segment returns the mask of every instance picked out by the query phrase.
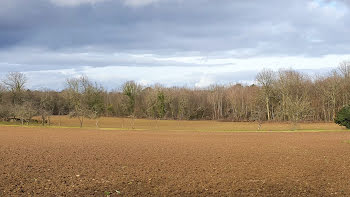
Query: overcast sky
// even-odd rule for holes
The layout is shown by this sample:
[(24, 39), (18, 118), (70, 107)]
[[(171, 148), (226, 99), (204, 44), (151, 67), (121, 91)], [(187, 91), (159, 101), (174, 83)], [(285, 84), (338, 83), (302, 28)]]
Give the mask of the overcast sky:
[(263, 68), (292, 68), (311, 73), (325, 73), (338, 66), (341, 61), (350, 60), (350, 2), (346, 0), (224, 0), (0, 0), (0, 78), (8, 72), (15, 71), (25, 72), (29, 79), (28, 88), (37, 89), (43, 88), (62, 89), (66, 78), (87, 75), (90, 79), (101, 83), (109, 89), (117, 88), (126, 80), (134, 80), (144, 85), (159, 83), (169, 86), (205, 87), (213, 83), (225, 84), (230, 83), (252, 83), (256, 73)]

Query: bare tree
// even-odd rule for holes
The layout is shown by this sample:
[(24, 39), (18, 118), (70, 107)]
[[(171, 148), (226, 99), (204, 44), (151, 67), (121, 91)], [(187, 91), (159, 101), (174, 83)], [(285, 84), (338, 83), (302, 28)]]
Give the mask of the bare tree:
[(350, 61), (344, 61), (342, 62), (341, 62), (338, 69), (345, 79), (346, 78), (350, 78)]
[(217, 86), (211, 86), (209, 89), (210, 93), (209, 94), (208, 100), (209, 100), (212, 106), (213, 112), (213, 119), (217, 119), (218, 120), (222, 118), (223, 116), (223, 109), (224, 91), (224, 87), (215, 85)]
[(302, 74), (294, 70), (288, 69), (290, 70), (279, 70), (279, 78), (278, 82), (279, 88), (279, 94), (281, 99), (281, 103), (282, 115), (283, 120), (288, 120), (293, 122), (295, 126), (301, 120), (310, 114), (311, 111), (310, 108), (309, 92), (311, 83), (312, 83), (308, 76)]
[(15, 116), (15, 117), (20, 119), (22, 125), (23, 125), (25, 121), (27, 124), (28, 125), (31, 120), (36, 114), (37, 112), (34, 107), (32, 103), (30, 102), (25, 102), (21, 105), (15, 105), (12, 109)]
[(250, 121), (253, 121), (258, 123), (258, 130), (262, 130), (261, 129), (263, 123), (264, 117), (266, 114), (264, 114), (264, 110), (260, 109), (260, 105), (257, 105), (255, 109), (251, 111)]
[(273, 93), (273, 86), (275, 82), (275, 73), (271, 70), (265, 69), (263, 70), (257, 74), (256, 79), (256, 80), (261, 87), (262, 94), (264, 97), (266, 109), (267, 119), (268, 121), (271, 120), (270, 103), (271, 98)]
[(292, 97), (288, 96), (286, 99), (286, 114), (291, 122), (293, 123), (293, 129), (296, 129), (297, 125), (299, 121), (305, 119), (310, 113), (311, 112), (310, 107), (310, 102), (306, 99), (303, 97)]
[(3, 97), (6, 92), (6, 87), (4, 87), (1, 83), (0, 86), (0, 103), (4, 102), (3, 101)]
[(4, 121), (8, 120), (8, 119), (11, 115), (11, 110), (10, 110), (11, 108), (9, 104), (7, 102), (6, 104), (5, 98), (4, 98), (7, 91), (5, 87), (1, 84), (0, 85), (0, 117), (2, 121)]
[(184, 94), (181, 94), (181, 98), (179, 98), (178, 115), (178, 119), (183, 120), (183, 119), (187, 119), (188, 111), (189, 101), (188, 97)]
[(23, 93), (25, 89), (25, 85), (27, 81), (27, 80), (26, 76), (22, 73), (18, 72), (10, 72), (3, 81), (3, 83), (7, 89), (11, 92), (12, 96), (12, 104), (21, 104), (22, 100)]
[(36, 114), (41, 116), (44, 125), (51, 115), (70, 115), (79, 119), (81, 128), (85, 118), (96, 119), (96, 127), (99, 127), (99, 117), (103, 115), (138, 118), (200, 120), (206, 119), (240, 121), (257, 121), (260, 128), (263, 121), (289, 121), (295, 123), (306, 120), (321, 121), (331, 121), (342, 106), (350, 104), (350, 61), (345, 61), (340, 64), (338, 69), (324, 76), (313, 79), (302, 73), (291, 69), (283, 70), (276, 72), (266, 69), (257, 74), (256, 79), (257, 85), (232, 84), (225, 86), (216, 85), (203, 89), (180, 87), (164, 87), (160, 85), (145, 87), (132, 81), (126, 82), (120, 89), (107, 92), (99, 85), (90, 81), (85, 77), (68, 79), (65, 90), (59, 92), (43, 90), (39, 91), (25, 90), (26, 78), (23, 73), (9, 73), (0, 85), (0, 119), (7, 120), (19, 118), (24, 124), (32, 114), (32, 110), (28, 116), (26, 108), (31, 109), (35, 106)]
[(124, 82), (122, 89), (123, 93), (126, 97), (125, 102), (125, 109), (127, 113), (127, 115), (131, 115), (135, 116), (135, 105), (137, 101), (137, 98), (140, 94), (142, 87), (138, 84), (133, 81), (129, 81), (125, 83)]
[(330, 104), (331, 102), (332, 114), (332, 122), (335, 118), (337, 109), (337, 102), (339, 94), (341, 90), (341, 79), (337, 72), (334, 70), (331, 74), (327, 79), (327, 84), (326, 82), (327, 87), (326, 94), (329, 98)]
[(44, 90), (41, 95), (40, 98), (40, 100), (38, 108), (38, 112), (42, 119), (42, 125), (44, 126), (46, 121), (48, 123), (50, 127), (50, 117), (53, 113), (55, 106), (55, 99), (53, 96), (53, 92), (52, 92), (49, 90)]
[(67, 86), (66, 90), (66, 94), (67, 98), (70, 103), (71, 107), (70, 113), (70, 117), (77, 117), (80, 123), (80, 127), (83, 127), (84, 118), (91, 118), (96, 119), (96, 125), (98, 128), (98, 119), (104, 110), (103, 95), (102, 96), (103, 91), (102, 87), (98, 86), (97, 84), (93, 84), (87, 77), (83, 76), (79, 78), (68, 79), (66, 84)]
[(348, 105), (350, 104), (350, 61), (344, 61), (339, 65), (338, 69), (342, 78), (341, 86), (343, 90), (342, 92), (343, 100), (343, 106)]

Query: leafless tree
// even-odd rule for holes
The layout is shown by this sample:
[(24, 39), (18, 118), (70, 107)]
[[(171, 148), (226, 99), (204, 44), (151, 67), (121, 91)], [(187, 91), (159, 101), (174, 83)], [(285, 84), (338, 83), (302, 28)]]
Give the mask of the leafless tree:
[(342, 78), (341, 87), (343, 90), (343, 106), (348, 105), (350, 104), (350, 61), (344, 61), (341, 63), (340, 64), (338, 69)]
[(210, 94), (209, 92), (208, 96), (209, 95), (208, 101), (209, 100), (212, 106), (213, 112), (213, 119), (217, 119), (218, 120), (222, 118), (223, 116), (223, 110), (224, 92), (224, 87), (216, 85), (209, 87)]
[(43, 90), (41, 96), (40, 95), (40, 100), (38, 108), (38, 112), (42, 119), (42, 124), (44, 127), (46, 121), (48, 123), (50, 127), (50, 116), (53, 114), (55, 106), (55, 102), (56, 102), (52, 91), (48, 90)]
[(77, 117), (80, 123), (80, 127), (83, 127), (84, 118), (92, 118), (96, 119), (96, 125), (98, 128), (98, 118), (101, 114), (103, 110), (104, 106), (103, 99), (103, 94), (102, 96), (103, 91), (102, 87), (98, 86), (99, 85), (92, 83), (87, 77), (83, 76), (82, 77), (69, 79), (67, 80), (66, 85), (67, 87), (65, 92), (67, 99), (70, 103), (71, 107), (70, 113), (70, 117)]
[(311, 113), (310, 106), (310, 101), (308, 97), (309, 92), (311, 83), (311, 81), (307, 76), (300, 73), (294, 70), (280, 70), (279, 73), (279, 81), (278, 79), (280, 98), (282, 98), (281, 102), (282, 116), (284, 120), (292, 121), (295, 125), (301, 120)]
[(262, 94), (264, 97), (266, 109), (267, 119), (268, 121), (271, 120), (270, 103), (271, 98), (273, 93), (273, 86), (275, 82), (275, 73), (271, 70), (265, 69), (263, 70), (257, 74), (256, 79), (256, 80), (261, 87)]
[(13, 113), (15, 117), (20, 119), (22, 125), (23, 125), (25, 121), (28, 125), (31, 120), (37, 113), (37, 110), (36, 112), (35, 108), (32, 103), (28, 102), (24, 102), (24, 103), (20, 105), (16, 105), (12, 108), (13, 112)]
[(12, 96), (12, 103), (15, 104), (21, 104), (22, 100), (23, 93), (25, 89), (25, 85), (27, 81), (27, 80), (26, 76), (22, 73), (18, 72), (10, 72), (3, 81), (3, 83), (7, 89), (11, 92)]
[(210, 119), (215, 120), (246, 121), (257, 121), (261, 127), (262, 121), (289, 121), (295, 124), (300, 121), (331, 121), (340, 108), (350, 103), (350, 62), (341, 62), (338, 69), (323, 76), (317, 76), (313, 78), (298, 71), (291, 69), (275, 71), (265, 69), (256, 75), (256, 84), (248, 85), (242, 84), (216, 85), (206, 88), (176, 87), (166, 87), (159, 85), (145, 87), (131, 81), (124, 84), (121, 89), (116, 89), (109, 92), (104, 91), (103, 87), (92, 82), (86, 77), (68, 79), (64, 90), (59, 92), (44, 90), (38, 91), (25, 89), (26, 77), (21, 73), (10, 73), (2, 80), (3, 89), (0, 84), (0, 119), (5, 120), (12, 118), (20, 118), (23, 122), (27, 122), (29, 116), (33, 116), (32, 110), (28, 116), (26, 108), (36, 110), (35, 114), (40, 115), (44, 123), (49, 120), (50, 115), (70, 115), (79, 119), (81, 128), (85, 118), (95, 119), (98, 128), (100, 116), (110, 116), (157, 119), (196, 120)]

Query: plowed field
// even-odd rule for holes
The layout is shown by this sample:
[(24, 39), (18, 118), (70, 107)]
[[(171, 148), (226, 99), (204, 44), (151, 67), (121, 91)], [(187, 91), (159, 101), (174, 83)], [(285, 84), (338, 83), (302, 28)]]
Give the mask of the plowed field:
[(350, 132), (306, 132), (302, 133), (264, 132), (236, 133), (195, 132), (148, 131), (112, 131), (73, 129), (30, 128), (10, 127), (0, 127), (0, 196), (350, 196)]

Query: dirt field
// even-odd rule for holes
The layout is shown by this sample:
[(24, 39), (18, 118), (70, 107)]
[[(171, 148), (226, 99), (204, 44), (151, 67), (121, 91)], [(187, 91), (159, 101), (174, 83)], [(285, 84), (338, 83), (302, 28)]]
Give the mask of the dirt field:
[(73, 129), (31, 128), (9, 127), (1, 126), (0, 131), (0, 196), (137, 196), (350, 196), (350, 132), (324, 132), (290, 133), (267, 132), (253, 133), (174, 132), (154, 131), (112, 131)]

